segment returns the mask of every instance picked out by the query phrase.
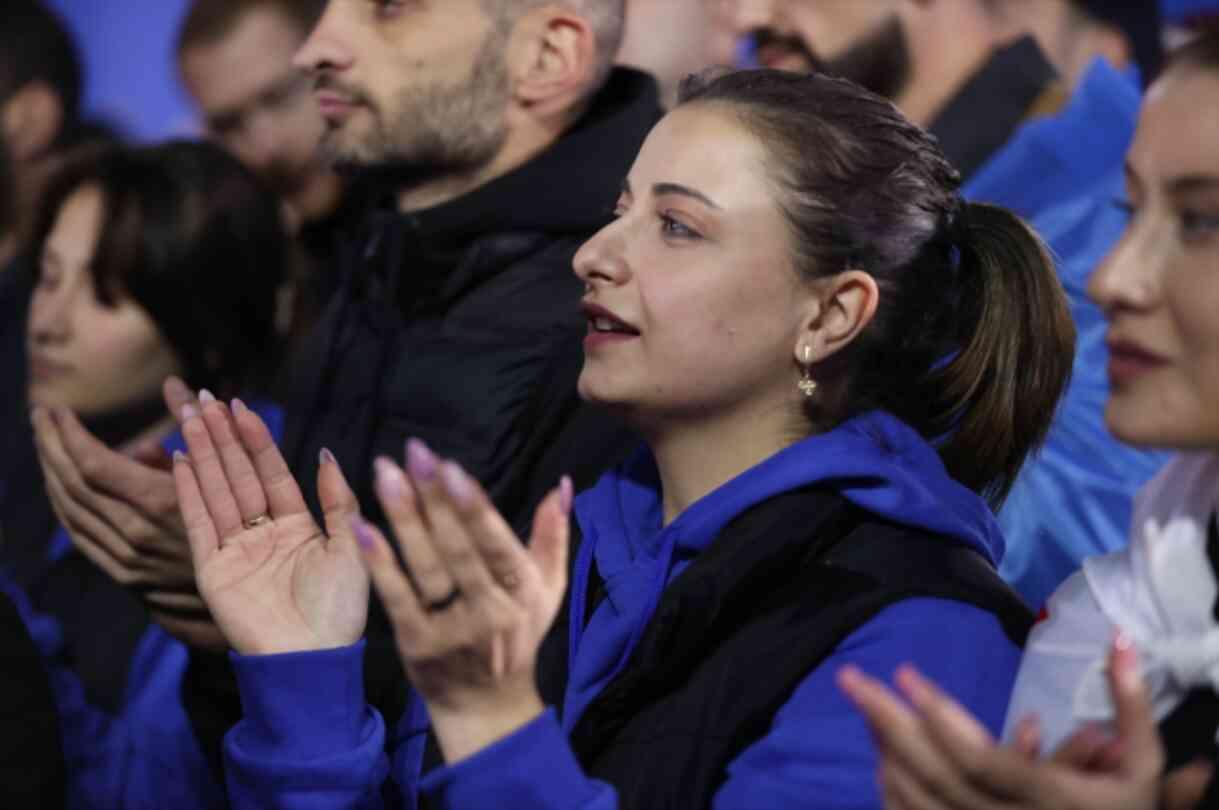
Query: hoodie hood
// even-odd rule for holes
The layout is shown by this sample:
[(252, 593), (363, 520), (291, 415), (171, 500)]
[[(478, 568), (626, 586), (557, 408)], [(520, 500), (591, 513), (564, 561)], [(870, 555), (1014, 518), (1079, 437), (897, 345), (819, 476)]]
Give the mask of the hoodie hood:
[[(662, 495), (656, 464), (646, 447), (577, 498), (574, 511), (583, 537), (574, 567), (569, 614), (568, 682), (562, 721), (569, 732), (593, 698), (626, 665), (667, 585), (736, 518), (754, 506), (781, 494), (813, 485), (834, 490), (850, 502), (890, 522), (926, 532), (977, 551), (996, 567), (1004, 554), (1004, 542), (993, 513), (980, 496), (949, 477), (935, 449), (912, 428), (888, 413), (876, 411), (858, 416), (835, 429), (792, 445), (734, 478), (690, 506), (668, 526), (662, 526)], [(584, 622), (593, 561), (607, 593), (589, 621)]]
[(613, 570), (640, 557), (655, 557), (666, 539), (672, 536), (679, 558), (696, 554), (708, 545), (727, 524), (754, 505), (785, 492), (815, 485), (834, 489), (851, 502), (891, 522), (932, 533), (974, 549), (996, 566), (1004, 555), (1004, 541), (993, 513), (980, 496), (949, 477), (935, 449), (912, 428), (885, 412), (872, 412), (852, 419), (831, 432), (808, 438), (787, 448), (731, 480), (692, 505), (668, 526), (663, 528), (659, 475), (650, 451), (643, 448), (576, 500), (576, 515), (586, 540), (615, 536), (627, 541), (599, 543), (596, 558), (601, 575), (608, 579)]

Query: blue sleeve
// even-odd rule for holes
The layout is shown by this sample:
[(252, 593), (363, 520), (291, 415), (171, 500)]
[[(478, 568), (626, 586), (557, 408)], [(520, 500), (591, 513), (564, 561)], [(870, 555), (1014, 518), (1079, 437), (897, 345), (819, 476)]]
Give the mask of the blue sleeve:
[(807, 676), (776, 716), (768, 735), (749, 747), (729, 766), (728, 779), (715, 798), (716, 809), (770, 807), (815, 806), (822, 810), (868, 810), (882, 806), (875, 778), (878, 763), (866, 723), (837, 687), (834, 677), (842, 666), (849, 663), (889, 683), (897, 666), (911, 662), (974, 713), (997, 736), (1001, 728), (1020, 657), (1020, 649), (1007, 638), (994, 615), (960, 602), (923, 598), (903, 601), (887, 608), (848, 637), (818, 668)]
[[(858, 810), (881, 807), (875, 781), (876, 759), (865, 721), (835, 686), (835, 673), (848, 662), (887, 680), (901, 663), (912, 662), (982, 719), (997, 736), (1000, 731), (1021, 651), (1006, 637), (994, 615), (961, 603), (935, 599), (910, 599), (886, 609), (846, 639), (798, 688), (776, 717), (769, 735), (746, 750), (729, 768), (728, 780), (715, 798), (717, 809), (816, 805), (821, 810)], [(586, 810), (614, 810), (618, 800), (612, 787), (587, 777), (576, 760), (552, 711), (546, 713), (529, 725), (460, 763), (434, 771), (423, 779), (421, 789), (448, 810), (494, 806)]]
[(364, 641), (352, 646), (334, 650), (263, 656), (232, 656), (243, 708), (243, 719), (225, 736), (224, 755), (230, 802), (234, 810), (246, 808), (297, 810), (375, 810), (382, 807), (381, 788), (389, 768), (383, 749), (385, 733), (381, 716), (366, 704), (363, 681)]
[(516, 732), (457, 764), (431, 772), (422, 780), (421, 789), (442, 807), (454, 810), (494, 807), (530, 808), (534, 810), (614, 810), (617, 806), (616, 794), (607, 784), (587, 778), (575, 757), (553, 711), (548, 711)]
[(68, 806), (82, 808), (122, 808), (128, 810), (174, 808), (218, 808), (224, 805), (223, 793), (199, 749), (178, 695), (186, 664), (186, 648), (153, 625), (142, 636), (130, 666), (130, 674), (121, 710), (115, 715), (90, 703), (82, 683), (65, 660), (62, 635), (57, 620), (33, 609), (22, 590), (5, 581), (0, 586), (10, 596), (40, 652), (58, 711), (66, 770), (69, 776), (66, 788)]

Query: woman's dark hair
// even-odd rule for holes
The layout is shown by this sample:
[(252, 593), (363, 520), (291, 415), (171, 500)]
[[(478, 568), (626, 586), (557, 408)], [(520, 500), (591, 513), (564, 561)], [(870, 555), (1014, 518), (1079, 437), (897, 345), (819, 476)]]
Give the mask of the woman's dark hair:
[(1197, 36), (1170, 53), (1168, 58), (1166, 71), (1189, 67), (1213, 71), (1219, 71), (1219, 27), (1205, 29)]
[(1064, 292), (1044, 244), (1018, 217), (999, 207), (964, 202), (958, 192), (960, 176), (942, 154), (934, 138), (906, 120), (892, 103), (843, 79), (768, 70), (750, 70), (688, 78), (680, 104), (716, 105), (734, 116), (762, 145), (792, 236), (794, 264), (807, 279), (862, 269), (874, 278), (881, 293), (875, 318), (836, 363), (845, 369), (843, 404), (832, 407), (814, 399), (810, 414), (816, 424), (829, 426), (870, 409), (890, 411), (936, 444), (951, 476), (1000, 506), (1028, 453), (1043, 441), (1070, 375), (1076, 335)]
[(103, 207), (102, 224), (91, 267), (95, 294), (100, 303), (112, 306), (127, 296), (144, 309), (182, 360), (187, 384), (225, 394), (257, 388), (276, 356), (276, 318), (278, 290), (287, 277), (289, 246), (277, 200), (241, 163), (216, 146), (202, 142), (174, 141), (159, 146), (136, 148), (106, 146), (82, 150), (52, 178), (41, 200), (31, 246), (38, 257), (62, 206), (71, 195), (86, 186), (100, 189)]

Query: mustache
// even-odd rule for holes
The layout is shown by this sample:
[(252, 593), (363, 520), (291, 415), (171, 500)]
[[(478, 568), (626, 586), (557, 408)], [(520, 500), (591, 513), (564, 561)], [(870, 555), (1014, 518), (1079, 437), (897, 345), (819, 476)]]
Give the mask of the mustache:
[(757, 50), (765, 48), (775, 48), (796, 54), (808, 62), (816, 71), (824, 70), (825, 62), (815, 54), (800, 36), (793, 34), (784, 34), (770, 28), (758, 28), (751, 32), (750, 36)]
[(330, 74), (321, 72), (313, 81), (313, 92), (327, 91), (341, 96), (352, 104), (369, 105), (370, 99), (363, 91), (356, 87), (343, 83)]

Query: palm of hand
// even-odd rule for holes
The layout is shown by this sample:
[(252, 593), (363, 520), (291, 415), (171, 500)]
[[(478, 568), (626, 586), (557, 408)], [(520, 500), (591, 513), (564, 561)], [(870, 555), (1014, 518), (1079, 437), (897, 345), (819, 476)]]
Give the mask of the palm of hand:
[(183, 421), (183, 433), (191, 455), (175, 457), (174, 476), (201, 595), (229, 643), (241, 654), (258, 655), (336, 648), (352, 644), (361, 636), (367, 615), (369, 582), (354, 539), (351, 522), (359, 507), (332, 454), (322, 453), (317, 484), (327, 532), (323, 532), (306, 506), (298, 486), (262, 420), (235, 400), (232, 416), (222, 404), (211, 400)]
[(360, 558), (331, 545), (308, 511), (279, 518), (227, 538), (222, 548), (198, 571), (199, 588), (235, 648), (251, 653), (264, 654), (349, 645), (360, 638), (366, 618), (368, 581)]

